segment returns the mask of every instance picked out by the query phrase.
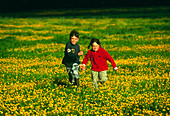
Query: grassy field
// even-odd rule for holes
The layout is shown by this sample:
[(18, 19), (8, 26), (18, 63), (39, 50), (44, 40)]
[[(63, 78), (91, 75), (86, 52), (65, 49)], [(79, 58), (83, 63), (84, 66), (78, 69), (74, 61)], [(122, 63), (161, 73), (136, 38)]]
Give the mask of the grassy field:
[[(168, 7), (150, 7), (148, 8), (121, 8), (95, 9), (85, 10), (81, 9), (77, 10), (56, 10), (4, 13), (0, 14), (0, 115), (86, 115), (98, 115), (103, 114), (104, 116), (109, 115), (135, 115), (166, 116), (170, 115), (170, 52), (170, 16)], [(80, 38), (79, 42), (81, 51), (82, 49), (85, 55), (88, 51), (87, 47), (92, 37), (100, 39), (102, 47), (105, 48), (114, 59), (120, 71), (115, 72), (108, 61), (109, 68), (108, 73), (108, 82), (100, 86), (99, 91), (95, 91), (91, 78), (90, 61), (87, 65), (87, 70), (84, 72), (80, 71), (80, 87), (78, 92), (76, 88), (69, 83), (68, 76), (65, 67), (61, 62), (64, 55), (65, 44), (69, 41), (69, 32), (74, 29), (80, 32)], [(84, 59), (81, 56), (81, 61)]]

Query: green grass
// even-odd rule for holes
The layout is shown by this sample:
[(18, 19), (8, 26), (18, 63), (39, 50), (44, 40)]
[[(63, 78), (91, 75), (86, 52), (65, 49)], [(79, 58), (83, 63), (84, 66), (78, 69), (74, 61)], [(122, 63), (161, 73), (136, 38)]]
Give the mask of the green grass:
[[(43, 115), (69, 115), (73, 114), (78, 115), (115, 114), (120, 115), (170, 115), (169, 94), (170, 89), (169, 82), (170, 61), (169, 59), (170, 43), (169, 38), (170, 28), (169, 7), (152, 7), (150, 8), (111, 8), (91, 9), (87, 10), (83, 9), (73, 10), (60, 9), (56, 10), (7, 13), (2, 13), (0, 16), (0, 84), (0, 115), (25, 115), (30, 114)], [(114, 72), (110, 63), (108, 63), (109, 68), (108, 73), (109, 81), (105, 84), (100, 86), (99, 90), (95, 91), (91, 81), (91, 66), (90, 61), (87, 65), (87, 70), (84, 72), (80, 71), (80, 87), (78, 91), (69, 82), (67, 73), (65, 67), (61, 62), (64, 55), (65, 44), (69, 41), (69, 33), (75, 28), (80, 34), (80, 38), (79, 42), (81, 50), (86, 54), (88, 50), (87, 47), (89, 45), (91, 38), (98, 38), (101, 42), (101, 46), (107, 50), (114, 59), (119, 69), (119, 72)], [(83, 57), (79, 58), (82, 62)]]

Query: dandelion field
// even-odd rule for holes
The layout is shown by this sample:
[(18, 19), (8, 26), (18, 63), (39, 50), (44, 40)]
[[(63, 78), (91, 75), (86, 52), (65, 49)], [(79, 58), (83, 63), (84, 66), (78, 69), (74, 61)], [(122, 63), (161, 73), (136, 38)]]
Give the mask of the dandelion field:
[[(8, 13), (0, 15), (0, 115), (87, 115), (135, 115), (166, 116), (170, 115), (170, 58), (170, 17), (168, 12), (170, 9), (167, 7), (161, 7), (157, 8), (128, 8), (82, 10), (75, 11), (59, 10), (28, 12)], [(65, 67), (61, 62), (64, 55), (65, 44), (69, 41), (69, 32), (74, 29), (80, 33), (79, 45), (84, 54), (88, 51), (87, 47), (91, 38), (95, 37), (99, 39), (103, 48), (105, 48), (114, 59), (119, 69), (118, 73), (114, 71), (109, 62), (108, 63), (109, 68), (108, 73), (108, 81), (103, 85), (99, 84), (99, 89), (95, 92), (91, 78), (90, 61), (88, 64), (85, 72), (80, 71), (80, 85), (79, 90), (69, 83), (68, 76)], [(79, 58), (82, 62), (83, 57)]]

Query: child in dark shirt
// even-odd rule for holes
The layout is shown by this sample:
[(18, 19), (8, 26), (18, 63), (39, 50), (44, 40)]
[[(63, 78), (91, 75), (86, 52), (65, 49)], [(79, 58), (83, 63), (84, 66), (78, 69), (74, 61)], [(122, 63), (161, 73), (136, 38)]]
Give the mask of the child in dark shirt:
[(78, 44), (77, 43), (79, 40), (79, 33), (77, 31), (73, 30), (72, 30), (70, 34), (70, 42), (67, 43), (65, 49), (65, 54), (63, 59), (62, 62), (66, 67), (69, 77), (69, 81), (73, 84), (71, 85), (77, 85), (78, 88), (79, 85), (79, 75), (78, 70), (80, 62), (79, 60), (81, 55), (83, 55), (83, 51), (80, 51), (80, 48)]

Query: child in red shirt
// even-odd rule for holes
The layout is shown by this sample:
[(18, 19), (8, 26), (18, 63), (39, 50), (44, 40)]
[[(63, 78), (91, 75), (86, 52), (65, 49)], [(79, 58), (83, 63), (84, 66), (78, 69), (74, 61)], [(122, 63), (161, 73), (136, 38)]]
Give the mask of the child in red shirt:
[(107, 63), (107, 59), (110, 63), (111, 62), (112, 65), (116, 72), (117, 70), (118, 72), (118, 69), (113, 59), (110, 55), (105, 49), (101, 48), (99, 39), (93, 38), (91, 41), (89, 46), (88, 47), (89, 49), (91, 45), (92, 47), (92, 49), (88, 51), (83, 60), (82, 65), (80, 65), (80, 68), (83, 70), (85, 70), (85, 67), (87, 63), (89, 60), (89, 59), (91, 60), (92, 68), (91, 67), (92, 73), (92, 82), (97, 90), (98, 87), (98, 83), (97, 80), (99, 77), (99, 81), (103, 84), (103, 83), (108, 80), (107, 75), (108, 66)]

